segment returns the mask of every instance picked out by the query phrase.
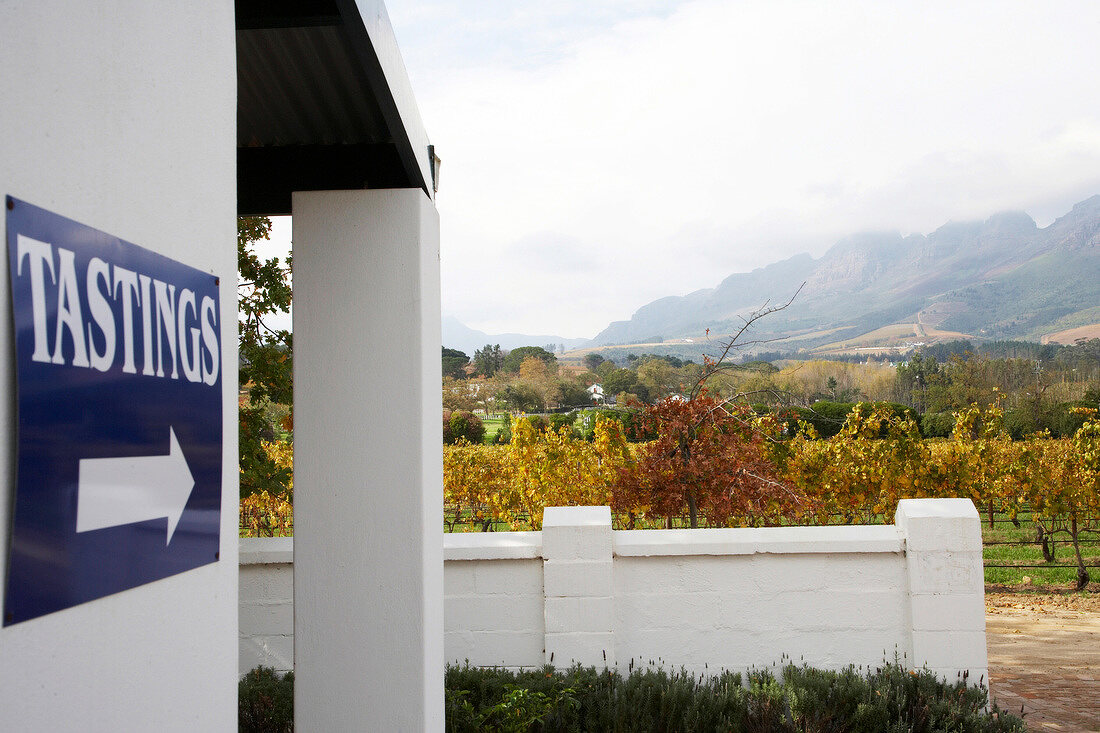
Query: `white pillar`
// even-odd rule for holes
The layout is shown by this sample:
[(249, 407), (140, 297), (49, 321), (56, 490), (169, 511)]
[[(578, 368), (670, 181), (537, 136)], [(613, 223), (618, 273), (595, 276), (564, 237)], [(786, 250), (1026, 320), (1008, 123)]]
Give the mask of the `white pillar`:
[(614, 667), (614, 612), (612, 575), (613, 555), (611, 514), (609, 506), (597, 507), (549, 507), (544, 510), (543, 523), (545, 658), (547, 664), (564, 667), (577, 663), (587, 666)]
[(433, 203), (418, 189), (294, 193), (293, 197), (295, 388), (295, 728), (305, 731), (384, 731), (443, 730), (442, 496), (439, 253), (438, 217)]
[(970, 499), (917, 499), (899, 501), (894, 522), (905, 539), (908, 574), (912, 637), (913, 668), (925, 666), (952, 683), (966, 672), (968, 684), (989, 686), (985, 627), (984, 580), (980, 518)]

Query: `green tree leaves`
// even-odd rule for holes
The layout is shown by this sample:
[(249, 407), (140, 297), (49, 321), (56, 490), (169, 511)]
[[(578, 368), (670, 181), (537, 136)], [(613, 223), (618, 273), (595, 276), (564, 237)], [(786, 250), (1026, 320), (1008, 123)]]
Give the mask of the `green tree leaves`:
[(504, 354), (499, 344), (495, 345), (486, 344), (482, 349), (476, 350), (473, 358), (473, 362), (477, 373), (484, 377), (491, 377), (496, 374), (502, 369), (504, 361)]
[(293, 356), (292, 335), (288, 330), (273, 328), (264, 320), (275, 314), (289, 312), (292, 296), (290, 277), (292, 261), (289, 255), (285, 266), (276, 258), (261, 260), (254, 252), (255, 242), (269, 238), (272, 223), (268, 217), (243, 217), (238, 220), (238, 285), (239, 387), (248, 394), (239, 407), (240, 493), (243, 498), (264, 491), (274, 494), (288, 493), (292, 471), (279, 465), (263, 447), (264, 440), (271, 441), (292, 430), (292, 412), (277, 421), (273, 416), (279, 413), (271, 405), (293, 406)]
[(442, 373), (444, 377), (451, 377), (455, 379), (462, 379), (466, 377), (465, 367), (470, 363), (469, 357), (463, 352), (459, 350), (442, 347), (441, 357)]
[(511, 373), (519, 372), (523, 361), (529, 358), (536, 358), (546, 363), (550, 371), (556, 371), (557, 363), (556, 356), (542, 347), (532, 346), (523, 346), (509, 351), (504, 357), (502, 365), (503, 371)]

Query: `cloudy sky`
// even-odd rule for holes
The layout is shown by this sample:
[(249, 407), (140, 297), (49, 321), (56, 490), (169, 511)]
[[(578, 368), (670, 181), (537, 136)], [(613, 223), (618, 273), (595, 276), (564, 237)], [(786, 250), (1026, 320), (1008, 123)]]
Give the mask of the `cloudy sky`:
[(998, 210), (1024, 209), (1043, 226), (1083, 198), (1100, 192), (1100, 2), (1084, 1), (908, 2), (799, 2), (784, 0), (553, 0), (386, 0), (429, 137), (443, 160), (437, 205), (441, 216), (443, 312), (487, 333), (510, 331), (589, 337), (655, 298), (715, 286), (723, 277), (805, 251), (818, 256), (844, 234), (875, 228), (927, 233), (950, 219), (983, 218)]

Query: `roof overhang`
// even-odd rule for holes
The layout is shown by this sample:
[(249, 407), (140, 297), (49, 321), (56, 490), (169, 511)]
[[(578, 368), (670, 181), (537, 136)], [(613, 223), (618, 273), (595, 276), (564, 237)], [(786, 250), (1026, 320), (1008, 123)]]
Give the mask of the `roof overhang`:
[(382, 0), (236, 0), (238, 103), (238, 214), (243, 215), (290, 215), (292, 191), (385, 188), (420, 188), (434, 197), (435, 161)]

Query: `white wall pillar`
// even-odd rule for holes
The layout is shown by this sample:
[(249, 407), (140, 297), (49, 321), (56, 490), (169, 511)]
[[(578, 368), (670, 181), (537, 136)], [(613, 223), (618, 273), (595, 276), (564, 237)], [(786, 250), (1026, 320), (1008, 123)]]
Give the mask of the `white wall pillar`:
[(421, 190), (405, 189), (295, 193), (293, 200), (295, 378), (295, 727), (306, 731), (441, 730), (443, 726), (442, 497), (439, 254), (438, 217), (433, 204)]
[(543, 570), (544, 589), (545, 655), (546, 663), (566, 668), (576, 662), (586, 666), (614, 667), (614, 612), (612, 576), (613, 554), (610, 507), (547, 507), (544, 512), (542, 534), (544, 563)]
[(985, 628), (984, 580), (980, 518), (970, 499), (922, 499), (900, 501), (896, 512), (895, 523), (906, 542), (913, 653), (912, 665), (916, 668), (926, 666), (951, 683), (965, 672), (970, 685), (989, 684)]
[[(185, 4), (171, 0), (111, 0), (86, 4), (58, 0), (4, 0), (0, 10), (0, 192), (220, 277), (222, 460), (219, 561), (0, 629), (0, 729), (7, 731), (232, 731), (237, 715), (237, 527), (238, 487), (236, 291), (236, 95), (234, 5), (227, 0)], [(0, 283), (0, 422), (0, 580), (7, 577), (16, 478), (18, 421), (11, 291), (6, 265)], [(80, 557), (55, 557), (50, 546), (37, 548), (54, 563), (85, 563)], [(172, 544), (186, 540), (186, 532), (176, 532)], [(66, 399), (61, 379), (57, 399)]]

